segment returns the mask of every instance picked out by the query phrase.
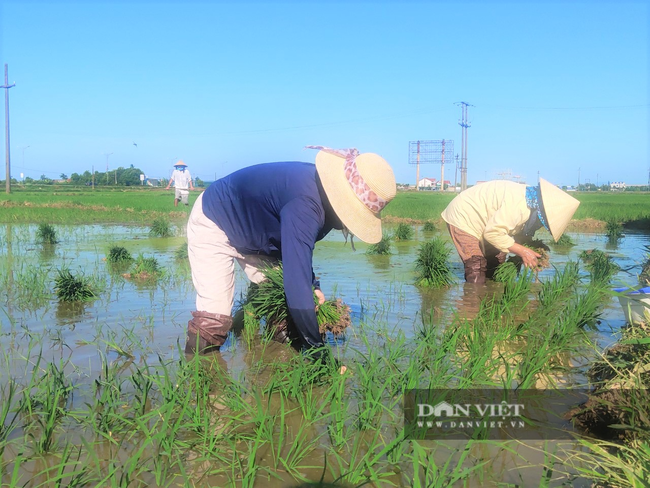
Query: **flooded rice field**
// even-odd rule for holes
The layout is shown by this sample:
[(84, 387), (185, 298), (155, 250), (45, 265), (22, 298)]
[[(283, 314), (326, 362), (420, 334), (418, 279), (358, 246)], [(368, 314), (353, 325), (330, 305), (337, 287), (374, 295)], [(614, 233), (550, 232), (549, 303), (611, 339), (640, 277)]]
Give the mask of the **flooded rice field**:
[[(478, 486), (541, 486), (545, 475), (550, 486), (566, 483), (570, 475), (562, 472), (562, 449), (582, 449), (571, 443), (521, 442), (509, 446), (485, 444), (468, 451), (462, 442), (434, 446), (429, 440), (427, 453), (383, 438), (395, 438), (401, 401), (396, 395), (383, 410), (367, 399), (384, 397), (389, 388), (378, 381), (392, 381), (380, 367), (372, 377), (370, 364), (408, 364), (409, 348), (418, 348), (423, 329), (442, 331), (456, 320), (476, 317), (483, 298), (502, 293), (503, 284), (465, 285), (462, 265), (454, 249), (451, 258), (456, 284), (436, 291), (414, 287), (414, 265), (419, 246), (434, 235), (417, 227), (413, 240), (392, 243), (392, 255), (366, 255), (364, 243), (357, 243), (355, 252), (336, 231), (315, 246), (314, 269), (327, 298), (339, 297), (352, 308), (353, 323), (343, 344), (333, 346), (344, 363), (356, 364), (351, 379), (337, 379), (323, 391), (291, 376), (297, 355), (287, 346), (259, 341), (252, 348), (233, 333), (220, 353), (212, 355), (201, 374), (184, 360), (185, 331), (195, 300), (188, 262), (176, 254), (186, 241), (181, 227), (172, 238), (149, 237), (149, 228), (117, 225), (56, 226), (58, 244), (36, 244), (36, 225), (0, 225), (1, 344), (0, 392), (8, 410), (29, 403), (18, 421), (6, 410), (0, 430), (2, 486), (296, 486), (302, 482), (324, 480), (355, 486), (364, 481), (370, 486), (420, 486), (412, 480), (422, 476), (422, 486), (449, 486), (457, 483)], [(566, 250), (551, 250), (551, 268), (539, 271), (538, 281), (546, 281), (587, 249), (602, 249), (611, 255), (620, 269), (611, 280), (611, 287), (634, 285), (650, 244), (649, 233), (629, 232), (614, 245), (602, 234), (569, 234), (576, 245)], [(162, 271), (157, 279), (128, 278), (105, 261), (110, 246), (123, 246), (134, 256), (156, 257)], [(615, 296), (608, 297), (602, 302), (599, 320), (588, 338), (602, 348), (616, 341), (626, 318)], [(84, 302), (58, 302), (53, 283), (62, 268), (89, 279), (97, 298)], [(39, 380), (58, 376), (65, 389), (55, 413), (64, 420), (47, 419), (40, 414), (46, 401), (32, 398), (45, 388)], [(586, 381), (579, 366), (590, 360), (578, 351), (568, 362), (575, 367), (564, 381), (578, 383)], [(197, 418), (198, 404), (209, 399), (212, 412), (223, 412), (222, 422)], [(195, 426), (208, 421), (196, 432), (200, 445), (187, 429), (174, 431), (173, 419), (192, 418)], [(182, 389), (184, 373), (191, 379), (210, 377), (203, 397), (194, 385), (189, 393)], [(359, 421), (391, 417), (390, 433), (375, 426), (359, 427)], [(243, 295), (248, 285), (243, 274), (238, 272), (236, 297)], [(312, 433), (305, 425), (321, 414), (324, 427)], [(151, 398), (175, 404), (167, 417)], [(236, 408), (248, 413), (242, 420), (244, 435), (237, 430)], [(320, 402), (346, 404), (338, 415)], [(120, 388), (112, 394), (100, 388), (111, 380)], [(301, 402), (284, 392), (301, 387)], [(399, 355), (399, 361), (382, 363), (382, 355)], [(576, 477), (573, 486), (591, 486), (589, 481)], [(12, 385), (21, 385), (23, 394), (10, 395)], [(346, 380), (357, 387), (345, 398)], [(243, 402), (239, 406), (228, 403), (231, 396)], [(146, 375), (155, 370), (160, 384)], [(534, 294), (541, 285), (533, 282), (530, 292)], [(355, 417), (354, 433), (347, 417)], [(137, 402), (141, 417), (132, 414)], [(51, 444), (43, 445), (49, 430)], [(266, 424), (267, 438), (259, 432)]]

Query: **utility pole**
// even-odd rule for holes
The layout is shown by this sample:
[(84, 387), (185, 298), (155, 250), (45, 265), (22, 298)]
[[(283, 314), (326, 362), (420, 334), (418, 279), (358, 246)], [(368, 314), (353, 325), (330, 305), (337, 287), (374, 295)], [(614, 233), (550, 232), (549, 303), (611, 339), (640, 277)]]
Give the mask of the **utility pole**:
[(9, 116), (9, 88), (15, 86), (15, 83), (8, 85), (8, 65), (4, 64), (4, 85), (0, 87), (1, 88), (5, 89), (5, 125), (6, 129), (5, 133), (6, 139), (6, 192), (7, 194), (11, 193), (10, 160), (10, 139)]
[(460, 155), (456, 154), (455, 159), (456, 163), (455, 172), (454, 188), (454, 192), (456, 192), (457, 184), (458, 170), (459, 160), (459, 156)]
[(468, 121), (467, 114), (467, 107), (470, 105), (466, 102), (459, 102), (461, 106), (462, 119), (458, 124), (462, 127), (461, 150), (461, 191), (467, 190), (467, 128), (471, 126)]
[(106, 183), (108, 186), (109, 171), (108, 160), (109, 156), (113, 154), (114, 153), (107, 153), (105, 154), (106, 158)]
[(445, 141), (443, 138), (442, 142), (441, 159), (441, 191), (444, 191), (444, 174), (445, 154)]
[(416, 174), (416, 191), (419, 191), (420, 163), (420, 141), (417, 141), (417, 153)]

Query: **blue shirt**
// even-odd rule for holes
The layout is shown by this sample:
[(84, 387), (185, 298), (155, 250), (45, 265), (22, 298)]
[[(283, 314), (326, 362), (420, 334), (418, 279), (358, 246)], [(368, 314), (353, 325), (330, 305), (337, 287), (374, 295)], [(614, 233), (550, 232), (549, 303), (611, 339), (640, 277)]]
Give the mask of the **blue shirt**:
[(312, 259), (315, 243), (325, 237), (332, 228), (341, 228), (341, 223), (331, 207), (318, 178), (315, 165), (301, 162), (278, 162), (255, 165), (239, 170), (211, 184), (203, 195), (203, 213), (224, 231), (233, 247), (243, 254), (263, 254), (281, 259), (283, 264), (284, 285), (288, 308), (293, 320), (306, 343), (306, 347), (323, 345), (315, 313), (312, 285), (313, 279)]

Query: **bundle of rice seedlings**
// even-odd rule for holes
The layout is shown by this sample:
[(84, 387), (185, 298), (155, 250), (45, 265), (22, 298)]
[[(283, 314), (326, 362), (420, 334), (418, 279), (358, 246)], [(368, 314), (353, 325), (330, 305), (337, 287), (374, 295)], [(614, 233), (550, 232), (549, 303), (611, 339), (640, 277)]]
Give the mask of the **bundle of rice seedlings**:
[(623, 236), (623, 227), (621, 222), (613, 220), (609, 220), (606, 224), (606, 234), (610, 240), (616, 240)]
[(373, 255), (384, 255), (391, 254), (391, 247), (390, 236), (384, 232), (381, 239), (378, 243), (369, 246), (366, 251), (366, 254)]
[(164, 217), (158, 217), (153, 220), (149, 231), (150, 235), (157, 237), (168, 237), (172, 235), (171, 227), (169, 221)]
[(437, 230), (434, 222), (432, 221), (426, 221), (423, 226), (423, 231), (428, 232), (432, 232)]
[(133, 259), (130, 253), (125, 247), (119, 246), (110, 247), (106, 258), (107, 262), (112, 263), (124, 263), (133, 260)]
[[(294, 328), (289, 312), (284, 291), (282, 265), (262, 269), (266, 279), (260, 283), (251, 285), (244, 300), (243, 307), (254, 315), (257, 320), (263, 320), (268, 328), (279, 327), (287, 327), (290, 332)], [(351, 324), (350, 309), (339, 299), (329, 300), (318, 306), (318, 300), (314, 294), (314, 302), (320, 331), (323, 336), (328, 331), (336, 335), (341, 333)]]
[(551, 243), (555, 246), (560, 247), (571, 247), (576, 245), (568, 234), (563, 234), (557, 242), (555, 242)]
[(160, 265), (155, 257), (146, 257), (142, 254), (139, 254), (134, 263), (132, 272), (130, 273), (123, 274), (124, 277), (129, 278), (133, 278), (141, 280), (144, 280), (158, 277), (161, 271)]
[(47, 223), (41, 223), (38, 227), (36, 234), (37, 241), (44, 244), (56, 244), (58, 241), (56, 236), (56, 232), (54, 228), (51, 224)]
[(58, 269), (58, 278), (55, 278), (55, 291), (59, 300), (66, 302), (81, 301), (86, 301), (96, 297), (89, 280), (84, 277), (76, 277), (67, 269)]
[(395, 240), (408, 240), (412, 239), (414, 232), (412, 226), (405, 223), (399, 223), (395, 230), (394, 237)]
[(448, 261), (451, 250), (446, 243), (441, 237), (437, 237), (432, 240), (424, 244), (420, 247), (418, 256), (416, 260), (415, 271), (417, 276), (415, 284), (418, 286), (437, 288), (450, 285), (454, 282), (453, 276)]
[[(538, 253), (541, 257), (537, 258), (537, 271), (551, 267), (550, 266), (550, 262), (549, 247), (541, 241), (533, 239), (522, 245)], [(511, 262), (515, 264), (518, 270), (520, 270), (523, 264), (521, 257), (517, 255), (508, 256), (507, 262)]]
[(176, 250), (175, 255), (175, 259), (178, 260), (184, 260), (188, 259), (188, 244), (189, 243), (185, 242)]

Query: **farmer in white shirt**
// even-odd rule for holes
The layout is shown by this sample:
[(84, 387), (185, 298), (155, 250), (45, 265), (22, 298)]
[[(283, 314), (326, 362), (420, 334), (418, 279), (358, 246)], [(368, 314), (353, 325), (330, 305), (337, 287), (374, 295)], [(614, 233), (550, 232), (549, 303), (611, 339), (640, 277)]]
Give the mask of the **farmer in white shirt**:
[(181, 159), (174, 165), (174, 169), (166, 189), (169, 189), (173, 181), (175, 190), (175, 195), (174, 206), (177, 207), (180, 200), (181, 202), (187, 206), (188, 202), (189, 191), (194, 189), (192, 182), (192, 178), (186, 164)]

